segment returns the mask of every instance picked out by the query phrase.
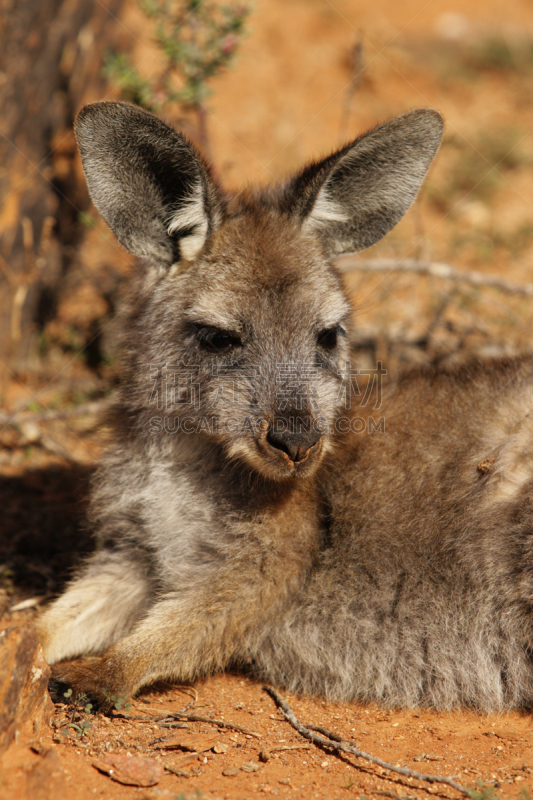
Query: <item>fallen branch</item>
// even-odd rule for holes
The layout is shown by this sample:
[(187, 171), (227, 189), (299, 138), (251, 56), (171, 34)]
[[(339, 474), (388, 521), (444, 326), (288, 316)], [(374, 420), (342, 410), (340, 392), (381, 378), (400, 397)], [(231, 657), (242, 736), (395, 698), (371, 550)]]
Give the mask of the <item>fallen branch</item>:
[(509, 294), (533, 297), (533, 283), (522, 284), (482, 273), (477, 271), (457, 269), (445, 263), (437, 262), (426, 262), (408, 258), (392, 259), (373, 259), (363, 260), (348, 256), (344, 256), (337, 259), (336, 264), (343, 272), (362, 271), (377, 273), (407, 272), (427, 275), (433, 277), (467, 283), (484, 288), (489, 287), (494, 288)]
[(261, 735), (256, 732), (235, 724), (226, 722), (223, 720), (212, 719), (192, 714), (178, 712), (166, 715), (162, 721), (170, 721), (174, 719), (186, 719), (193, 722), (202, 722), (216, 725), (221, 728), (232, 729), (256, 738), (261, 738)]
[(119, 713), (112, 716), (132, 721), (140, 721), (158, 723), (169, 723), (175, 720), (185, 719), (192, 722), (200, 722), (212, 724), (218, 727), (238, 731), (244, 734), (257, 738), (261, 738), (261, 735), (253, 731), (233, 723), (201, 716), (179, 712), (173, 712), (173, 713), (161, 715), (143, 716), (131, 715)]
[(25, 599), (9, 608), (10, 613), (18, 612), (36, 607), (48, 599), (48, 595), (44, 595), (42, 596), (37, 596)]
[(301, 744), (303, 745), (296, 745), (290, 746), (286, 745), (278, 746), (273, 747), (268, 750), (269, 753), (278, 752), (282, 752), (296, 750), (304, 750), (311, 749), (310, 745)]
[(444, 783), (468, 797), (471, 797), (471, 790), (459, 784), (450, 777), (431, 775), (420, 773), (405, 767), (399, 767), (389, 763), (358, 749), (352, 744), (324, 728), (316, 726), (305, 726), (299, 721), (291, 708), (282, 696), (272, 687), (265, 686), (264, 690), (271, 696), (284, 715), (286, 720), (306, 739), (321, 747), (332, 749), (334, 753), (340, 751), (366, 760), (387, 770), (395, 772), (404, 776), (428, 783)]

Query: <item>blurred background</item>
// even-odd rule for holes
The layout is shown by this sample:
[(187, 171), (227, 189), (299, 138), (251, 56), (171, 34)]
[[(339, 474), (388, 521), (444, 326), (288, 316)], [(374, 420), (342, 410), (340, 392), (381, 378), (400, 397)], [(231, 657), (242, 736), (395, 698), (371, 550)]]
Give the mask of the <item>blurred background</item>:
[(528, 0), (262, 0), (238, 3), (156, 0), (6, 0), (2, 5), (0, 64), (0, 442), (0, 496), (5, 534), (0, 541), (0, 583), (7, 597), (16, 583), (49, 594), (70, 564), (72, 536), (83, 550), (83, 491), (106, 436), (96, 416), (116, 382), (112, 332), (114, 312), (136, 268), (90, 204), (72, 132), (73, 118), (84, 103), (102, 99), (125, 99), (148, 107), (184, 131), (214, 163), (218, 177), (229, 188), (280, 180), (311, 158), (321, 156), (383, 120), (419, 106), (433, 106), (447, 119), (443, 147), (415, 206), (387, 239), (348, 264), (347, 280), (354, 297), (355, 339), (363, 367), (382, 361), (388, 370), (532, 351), (531, 315), (533, 271), (533, 4)]

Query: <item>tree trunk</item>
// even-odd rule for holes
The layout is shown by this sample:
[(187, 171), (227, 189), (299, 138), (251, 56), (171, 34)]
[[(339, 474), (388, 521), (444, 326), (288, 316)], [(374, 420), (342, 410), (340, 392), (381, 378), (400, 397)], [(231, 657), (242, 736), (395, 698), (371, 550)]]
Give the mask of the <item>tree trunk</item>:
[(0, 361), (15, 371), (34, 346), (37, 332), (54, 313), (58, 288), (70, 266), (74, 250), (82, 233), (78, 215), (88, 204), (86, 192), (75, 179), (73, 156), (75, 149), (72, 122), (88, 88), (102, 90), (101, 57), (116, 29), (115, 17), (123, 0), (110, 0), (104, 5), (95, 0), (0, 0), (1, 29), (0, 38), (0, 96), (2, 112), (0, 119)]

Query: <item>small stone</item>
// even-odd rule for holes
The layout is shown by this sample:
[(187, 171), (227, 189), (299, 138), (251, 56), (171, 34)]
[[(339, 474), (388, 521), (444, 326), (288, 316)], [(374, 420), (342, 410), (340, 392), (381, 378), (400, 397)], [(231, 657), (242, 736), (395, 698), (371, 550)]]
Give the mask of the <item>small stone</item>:
[(329, 762), (327, 761), (323, 761), (320, 766), (323, 768), (327, 768), (329, 766)]
[(241, 771), (248, 773), (252, 773), (258, 771), (260, 768), (260, 764), (256, 763), (257, 762), (249, 761), (251, 762), (247, 762), (240, 767)]
[(228, 767), (222, 771), (222, 775), (228, 777), (234, 777), (238, 775), (239, 773), (239, 769), (232, 767)]
[(217, 742), (213, 748), (213, 751), (218, 754), (222, 754), (227, 752), (229, 749), (229, 745), (225, 744), (226, 743)]
[(289, 786), (291, 783), (290, 778), (282, 778), (278, 780), (280, 784)]
[(93, 766), (100, 771), (108, 775), (113, 780), (122, 784), (135, 786), (146, 787), (155, 785), (160, 781), (164, 774), (164, 770), (162, 766), (154, 760), (135, 756), (130, 757), (119, 754), (108, 754), (92, 762)]
[(269, 761), (270, 757), (270, 753), (266, 750), (262, 750), (261, 752), (260, 750), (258, 757), (260, 762), (261, 762), (265, 763)]

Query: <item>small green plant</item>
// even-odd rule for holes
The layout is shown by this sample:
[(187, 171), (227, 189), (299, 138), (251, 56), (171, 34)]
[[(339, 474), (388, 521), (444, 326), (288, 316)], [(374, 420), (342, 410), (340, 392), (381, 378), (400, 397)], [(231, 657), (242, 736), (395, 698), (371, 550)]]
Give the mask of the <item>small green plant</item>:
[(8, 595), (12, 595), (14, 592), (14, 572), (11, 568), (6, 565), (0, 564), (0, 588)]
[(83, 711), (90, 714), (93, 708), (93, 703), (87, 702), (89, 699), (85, 693), (77, 695), (75, 699), (72, 701), (73, 692), (71, 688), (70, 688), (62, 695), (66, 698), (70, 705), (74, 706), (76, 708), (83, 707)]
[(128, 701), (126, 697), (115, 694), (112, 695), (108, 693), (108, 691), (104, 689), (102, 692), (108, 704), (113, 708), (118, 711), (126, 710), (124, 711), (128, 712), (131, 710), (131, 705)]
[(103, 72), (104, 76), (119, 88), (123, 99), (134, 104), (155, 112), (160, 110), (154, 96), (151, 83), (139, 75), (134, 67), (130, 58), (126, 53), (120, 53), (108, 52), (105, 61)]
[(223, 4), (201, 0), (141, 0), (141, 7), (146, 16), (154, 23), (156, 43), (163, 69), (151, 79), (142, 77), (125, 53), (109, 53), (104, 68), (104, 75), (121, 88), (122, 96), (126, 99), (159, 114), (168, 104), (177, 103), (193, 110), (197, 118), (199, 143), (206, 148), (207, 144), (206, 115), (205, 102), (211, 91), (207, 83), (231, 62), (244, 31), (244, 24), (250, 8), (244, 4)]
[(84, 227), (89, 229), (95, 227), (97, 221), (88, 213), (83, 211), (78, 214), (78, 220)]
[(533, 42), (529, 39), (513, 42), (509, 41), (506, 37), (493, 36), (482, 40), (468, 49), (464, 58), (470, 67), (479, 70), (518, 71), (533, 67)]
[(72, 728), (76, 733), (77, 738), (82, 738), (87, 735), (91, 728), (92, 724), (90, 720), (82, 720), (78, 723), (70, 722), (65, 726), (61, 729), (64, 736), (69, 735), (69, 729)]
[(487, 785), (480, 779), (478, 779), (476, 788), (474, 788), (469, 792), (471, 800), (497, 800), (498, 794), (495, 788), (491, 785)]
[(508, 37), (497, 34), (471, 41), (467, 39), (460, 39), (456, 41), (444, 40), (435, 40), (418, 43), (417, 48), (419, 56), (432, 66), (445, 86), (460, 82), (472, 82), (480, 79), (483, 75), (493, 73), (514, 75), (528, 79), (533, 68), (533, 40), (526, 36), (512, 40)]
[(79, 694), (74, 697), (72, 689), (70, 687), (63, 695), (71, 709), (70, 719), (67, 723), (61, 730), (64, 736), (69, 735), (69, 730), (73, 728), (77, 737), (81, 739), (88, 734), (92, 726), (91, 719), (81, 719), (81, 713), (90, 714), (93, 709), (93, 705), (85, 693)]
[(431, 180), (426, 187), (426, 196), (430, 202), (444, 211), (449, 212), (461, 199), (478, 200), (486, 203), (492, 199), (495, 192), (500, 186), (505, 175), (514, 170), (529, 166), (533, 160), (531, 154), (524, 145), (525, 135), (513, 127), (505, 127), (488, 132), (480, 131), (471, 141), (458, 137), (450, 137), (444, 142), (443, 159), (448, 159), (446, 176), (438, 180)]

